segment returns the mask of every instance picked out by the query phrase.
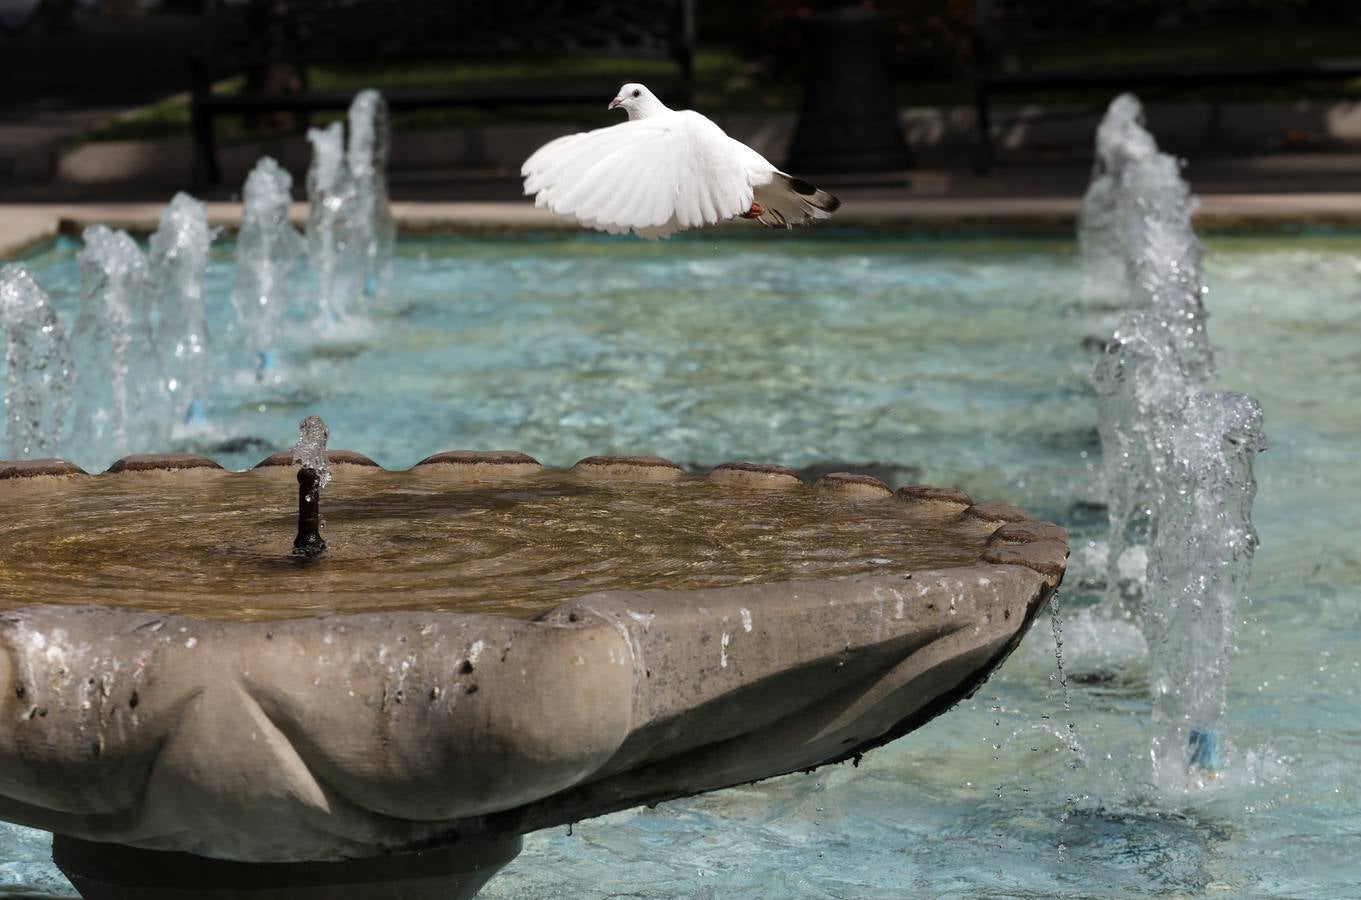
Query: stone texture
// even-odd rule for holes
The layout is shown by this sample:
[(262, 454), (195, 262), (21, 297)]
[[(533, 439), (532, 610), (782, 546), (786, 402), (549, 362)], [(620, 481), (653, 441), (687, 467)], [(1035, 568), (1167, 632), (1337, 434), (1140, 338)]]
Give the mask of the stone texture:
[(592, 456), (579, 461), (570, 470), (574, 473), (591, 479), (633, 481), (669, 481), (678, 479), (684, 476), (682, 468), (674, 462), (655, 456)]
[(222, 470), (221, 466), (215, 461), (209, 458), (193, 454), (183, 453), (147, 454), (126, 456), (118, 460), (108, 468), (107, 474), (116, 474), (136, 472), (165, 472), (197, 469)]
[(438, 469), (447, 471), (456, 477), (471, 480), (492, 479), (530, 475), (543, 470), (543, 466), (534, 458), (516, 451), (447, 451), (427, 457), (417, 464), (414, 469)]
[[(346, 450), (331, 450), (326, 452), (328, 464), (332, 466), (351, 466), (363, 468), (378, 468), (378, 464), (370, 458), (354, 451)], [(257, 463), (256, 468), (289, 467), (297, 465), (290, 451), (283, 451), (273, 454)]]
[(868, 499), (880, 499), (890, 497), (893, 493), (884, 482), (871, 476), (842, 472), (825, 475), (814, 484), (816, 488), (835, 492), (844, 496)]
[(1001, 502), (986, 502), (970, 506), (965, 512), (966, 516), (989, 522), (1014, 523), (1026, 521), (1030, 518), (1025, 511), (1013, 505)]
[(371, 855), (420, 846), (460, 831), (458, 823), (558, 792), (588, 776), (607, 760), (628, 732), (633, 681), (626, 640), (614, 627), (595, 619), (561, 627), (502, 618), (410, 613), (248, 623), (215, 622), (100, 608), (36, 607), (0, 616), (0, 640), (9, 666), (0, 678), (5, 719), (15, 724), (0, 733), (0, 815), (76, 837), (239, 860), (296, 861)]
[(259, 623), (214, 622), (98, 608), (34, 607), (0, 616), (6, 670), (0, 678), (0, 715), (13, 724), (0, 733), (0, 816), (73, 836), (237, 860), (320, 860), (401, 850), (465, 833), (519, 832), (800, 769), (867, 746), (936, 697), (981, 678), (1051, 590), (1055, 579), (1017, 562), (921, 572), (907, 578), (865, 578), (691, 591), (612, 592), (577, 598), (537, 623), (457, 614), (393, 613)]
[(1031, 543), (1013, 543), (1002, 541), (990, 543), (982, 556), (985, 561), (1003, 565), (1023, 566), (1055, 579), (1060, 578), (1065, 569), (1068, 552), (1067, 544), (1056, 541), (1039, 541)]
[(1068, 531), (1060, 526), (1049, 523), (1027, 519), (1019, 522), (1010, 522), (994, 531), (991, 539), (1008, 543), (1028, 543), (1036, 541), (1050, 541), (1067, 544), (1069, 537)]
[(72, 463), (60, 459), (47, 458), (41, 459), (10, 461), (0, 462), (0, 480), (15, 479), (63, 477), (86, 475), (84, 470)]
[(140, 850), (115, 844), (88, 842), (56, 834), (53, 843), (53, 860), (86, 900), (466, 900), (476, 895), (483, 885), (518, 854), (524, 842), (519, 835), (495, 840), (474, 840), (443, 847), (373, 859), (267, 864), (221, 861), (184, 853)]
[(716, 482), (746, 487), (779, 489), (800, 486), (802, 482), (793, 470), (783, 466), (742, 462), (728, 462), (715, 467), (708, 475), (709, 479)]
[[(968, 565), (903, 573), (693, 590), (606, 591), (568, 599), (538, 620), (437, 612), (372, 613), (277, 621), (212, 621), (114, 608), (35, 606), (0, 613), (0, 796), (0, 817), (83, 840), (235, 861), (281, 864), (381, 857), (423, 848), (503, 841), (527, 831), (851, 758), (918, 727), (973, 691), (1014, 647), (1062, 577), (1067, 534), (1003, 505), (984, 505), (969, 512), (991, 536), (980, 559)], [(593, 457), (572, 469), (581, 476), (645, 481), (686, 477), (673, 463), (649, 457)], [(898, 499), (964, 511), (961, 493), (913, 487)], [(537, 466), (516, 455), (450, 455), (430, 465)], [(846, 475), (824, 485), (858, 503), (863, 491), (887, 497), (882, 485)], [(83, 855), (97, 892), (99, 865), (128, 861), (114, 851)], [(732, 471), (784, 479), (778, 467)], [(178, 897), (171, 886), (145, 897)], [(171, 470), (166, 477), (192, 477), (192, 470)], [(297, 893), (298, 898), (360, 895)]]
[(969, 495), (961, 490), (950, 488), (940, 488), (922, 485), (904, 485), (895, 492), (896, 497), (905, 502), (936, 505), (943, 508), (954, 508), (962, 512), (973, 503)]

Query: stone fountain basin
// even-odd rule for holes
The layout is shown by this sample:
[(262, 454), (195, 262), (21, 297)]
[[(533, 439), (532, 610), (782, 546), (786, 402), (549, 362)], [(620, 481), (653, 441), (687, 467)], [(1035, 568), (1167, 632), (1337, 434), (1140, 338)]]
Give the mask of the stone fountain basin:
[(82, 839), (255, 863), (353, 859), (511, 835), (849, 759), (911, 731), (973, 692), (1012, 650), (1063, 577), (1067, 532), (1003, 503), (975, 504), (960, 491), (914, 486), (895, 492), (868, 476), (830, 475), (809, 487), (783, 467), (728, 463), (699, 478), (656, 458), (594, 457), (556, 472), (519, 453), (441, 453), (404, 472), (388, 472), (358, 454), (338, 452), (322, 505), (331, 551), (310, 566), (288, 560), (296, 486), (286, 457), (274, 456), (249, 473), (229, 473), (201, 456), (130, 456), (96, 477), (56, 460), (0, 464), (0, 818)]

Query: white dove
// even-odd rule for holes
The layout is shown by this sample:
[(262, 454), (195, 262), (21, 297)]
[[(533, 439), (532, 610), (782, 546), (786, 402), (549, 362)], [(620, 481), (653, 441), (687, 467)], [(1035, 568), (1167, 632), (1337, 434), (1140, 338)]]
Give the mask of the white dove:
[(785, 228), (827, 218), (841, 205), (837, 198), (781, 171), (752, 149), (728, 136), (718, 125), (696, 111), (668, 109), (644, 84), (626, 83), (607, 107), (625, 109), (628, 122), (554, 139), (532, 154), (521, 168), (526, 195), (535, 195), (535, 204), (599, 230), (614, 233), (634, 232), (647, 239), (663, 238), (683, 229), (704, 226), (737, 217), (756, 219), (771, 227)]

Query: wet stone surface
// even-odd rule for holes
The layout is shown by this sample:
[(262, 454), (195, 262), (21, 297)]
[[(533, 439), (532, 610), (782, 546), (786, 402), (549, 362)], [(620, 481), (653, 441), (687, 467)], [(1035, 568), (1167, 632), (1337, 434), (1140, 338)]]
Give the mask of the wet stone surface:
[(454, 479), (436, 465), (400, 474), (373, 469), (333, 481), (322, 498), (323, 532), (330, 549), (319, 565), (296, 567), (287, 554), (297, 515), (291, 468), (273, 467), (247, 473), (55, 479), (29, 484), (0, 510), (0, 607), (9, 608), (41, 604), (96, 604), (237, 620), (408, 609), (492, 613), (527, 618), (542, 614), (569, 597), (602, 590), (687, 589), (899, 572), (977, 562), (992, 528), (935, 504), (914, 504), (891, 498), (858, 502), (795, 482), (787, 491), (746, 491), (711, 479), (687, 478), (665, 482), (603, 480), (564, 472), (535, 473), (501, 484)]

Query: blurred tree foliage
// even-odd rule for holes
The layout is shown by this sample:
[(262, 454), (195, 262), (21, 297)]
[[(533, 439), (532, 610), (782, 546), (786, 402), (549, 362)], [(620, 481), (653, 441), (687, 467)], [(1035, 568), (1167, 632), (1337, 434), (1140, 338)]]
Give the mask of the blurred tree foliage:
[(1096, 31), (1106, 27), (1132, 27), (1138, 30), (1167, 30), (1215, 26), (1354, 24), (1361, 20), (1361, 4), (1354, 0), (1083, 0), (991, 0), (994, 16), (1000, 20), (1064, 26), (1072, 30)]
[[(1146, 33), (1222, 29), (1266, 31), (1282, 26), (1311, 28), (1361, 25), (1361, 0), (990, 0), (994, 26), (1047, 33), (1110, 38), (1122, 31)], [(888, 18), (891, 58), (900, 77), (948, 79), (968, 72), (972, 65), (978, 0), (865, 0), (863, 4)], [(700, 40), (744, 45), (753, 56), (764, 55), (776, 72), (797, 64), (802, 57), (800, 23), (817, 8), (817, 0), (763, 0), (759, 3), (721, 3), (716, 0), (699, 0)], [(1302, 55), (1310, 55), (1310, 40), (1300, 43)]]
[[(892, 63), (898, 74), (905, 76), (949, 77), (958, 74), (967, 67), (972, 41), (975, 0), (867, 0), (864, 5), (884, 15), (889, 23), (889, 42)], [(771, 57), (777, 70), (802, 59), (800, 23), (812, 13), (818, 4), (812, 0), (762, 0), (761, 4), (750, 4), (760, 15), (755, 45)], [(701, 3), (701, 15), (707, 14), (707, 8)]]

